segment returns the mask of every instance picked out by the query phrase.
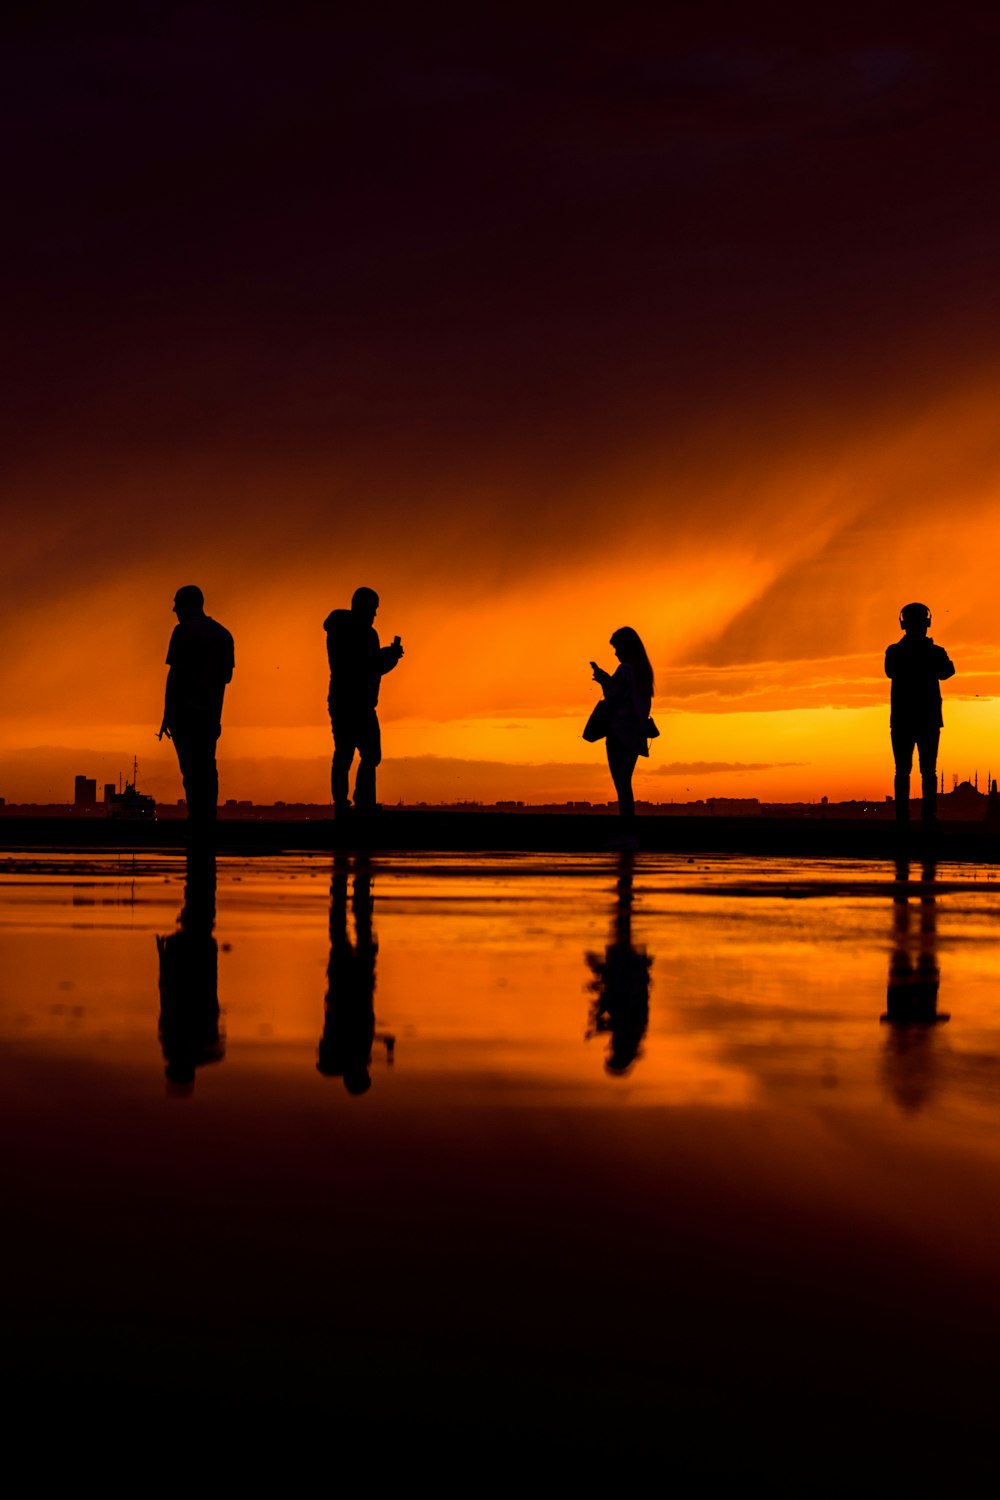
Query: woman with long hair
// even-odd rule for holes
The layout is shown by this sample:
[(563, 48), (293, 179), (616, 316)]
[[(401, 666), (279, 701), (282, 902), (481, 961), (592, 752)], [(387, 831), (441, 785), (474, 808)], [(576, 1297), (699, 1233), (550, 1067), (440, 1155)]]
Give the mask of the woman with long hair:
[(591, 661), (594, 680), (601, 685), (606, 706), (606, 749), (609, 768), (618, 798), (619, 810), (623, 823), (630, 825), (634, 819), (635, 807), (632, 789), (632, 777), (639, 755), (648, 756), (649, 717), (654, 687), (654, 674), (642, 640), (631, 626), (622, 626), (611, 636), (610, 643), (620, 664), (612, 675)]

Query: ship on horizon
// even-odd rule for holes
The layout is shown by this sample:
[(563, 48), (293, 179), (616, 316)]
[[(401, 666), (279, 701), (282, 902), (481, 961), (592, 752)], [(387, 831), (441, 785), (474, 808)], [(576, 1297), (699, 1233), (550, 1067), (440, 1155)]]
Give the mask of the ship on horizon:
[(105, 797), (108, 818), (118, 820), (135, 820), (150, 821), (156, 819), (156, 803), (154, 797), (137, 792), (137, 757), (133, 757), (133, 778), (131, 782), (126, 779), (123, 791), (121, 787), (121, 774), (119, 778), (119, 790), (115, 792), (106, 788)]

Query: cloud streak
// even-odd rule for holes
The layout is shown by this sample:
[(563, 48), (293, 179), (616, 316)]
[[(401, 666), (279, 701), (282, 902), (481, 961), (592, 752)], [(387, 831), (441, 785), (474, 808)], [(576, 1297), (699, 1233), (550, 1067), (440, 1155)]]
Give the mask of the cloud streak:
[(694, 761), (692, 762), (673, 762), (651, 769), (647, 774), (657, 777), (677, 777), (715, 775), (733, 773), (741, 774), (786, 769), (799, 766), (803, 762), (791, 761), (763, 762), (715, 761)]

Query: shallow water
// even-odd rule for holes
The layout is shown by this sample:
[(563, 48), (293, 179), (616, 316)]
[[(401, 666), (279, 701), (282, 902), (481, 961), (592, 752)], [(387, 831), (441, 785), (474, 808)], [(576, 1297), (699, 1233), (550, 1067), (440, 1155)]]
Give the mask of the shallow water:
[[(640, 856), (487, 856), (180, 860), (172, 857), (7, 859), (0, 867), (0, 1106), (8, 1149), (2, 1187), (14, 1223), (11, 1322), (27, 1407), (36, 1412), (68, 1385), (131, 1410), (161, 1398), (183, 1364), (188, 1399), (272, 1424), (311, 1423), (318, 1405), (373, 1441), (388, 1421), (409, 1443), (552, 1453), (565, 1463), (592, 1453), (651, 1452), (677, 1473), (828, 1473), (862, 1462), (874, 1473), (983, 1473), (991, 1460), (992, 1340), (1000, 1331), (1000, 987), (997, 982), (998, 881), (977, 869)], [(932, 1394), (936, 1418), (917, 1455), (885, 1443), (884, 1422), (908, 1423)]]

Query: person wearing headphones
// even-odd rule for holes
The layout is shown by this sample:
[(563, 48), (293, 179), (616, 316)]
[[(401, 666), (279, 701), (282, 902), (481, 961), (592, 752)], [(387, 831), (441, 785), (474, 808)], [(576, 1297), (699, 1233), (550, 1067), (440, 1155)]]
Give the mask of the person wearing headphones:
[(897, 826), (907, 826), (909, 819), (910, 780), (914, 747), (917, 751), (921, 777), (921, 820), (926, 831), (936, 827), (937, 753), (943, 720), (940, 682), (954, 676), (955, 668), (943, 647), (936, 644), (928, 633), (932, 622), (931, 612), (924, 603), (915, 602), (904, 605), (898, 619), (905, 634), (899, 641), (889, 645), (885, 654), (885, 673), (891, 679), (890, 734), (895, 766), (894, 791)]

